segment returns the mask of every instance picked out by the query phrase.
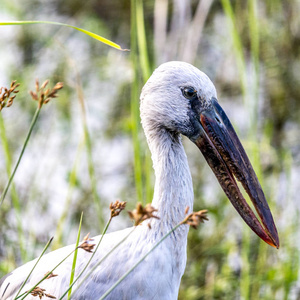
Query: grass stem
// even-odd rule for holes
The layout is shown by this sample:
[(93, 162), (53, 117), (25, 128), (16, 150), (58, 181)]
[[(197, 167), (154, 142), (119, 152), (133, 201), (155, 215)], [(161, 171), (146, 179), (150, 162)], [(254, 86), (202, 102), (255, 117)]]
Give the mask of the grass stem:
[(17, 297), (16, 296), (15, 300), (21, 297), (22, 297), (21, 300), (25, 299), (27, 296), (28, 295), (42, 282), (49, 276), (49, 274), (53, 273), (54, 270), (58, 267), (67, 259), (73, 254), (76, 249), (74, 249), (62, 260), (50, 271), (46, 273), (44, 277), (33, 286), (29, 291), (25, 292)]
[[(72, 267), (70, 279), (70, 283), (69, 286), (72, 286), (74, 279), (76, 265), (77, 259), (78, 247), (80, 239), (81, 228), (82, 222), (83, 212), (82, 212), (79, 225), (78, 233), (76, 242), (74, 255)], [(72, 289), (71, 287), (68, 293), (68, 300), (70, 300), (71, 299), (71, 295)]]
[(103, 300), (104, 299), (130, 274), (146, 257), (152, 252), (172, 233), (181, 225), (182, 225), (182, 222), (181, 222), (175, 226), (166, 234), (162, 237), (160, 241), (151, 248), (136, 264), (121, 277), (117, 282), (100, 297), (99, 300)]
[(98, 261), (96, 265), (87, 273), (83, 279), (77, 286), (73, 293), (74, 294), (88, 277), (92, 276), (91, 275), (95, 270), (111, 253), (121, 244), (133, 233), (136, 228), (136, 225), (125, 237), (110, 250), (102, 259)]
[(110, 218), (107, 223), (104, 229), (100, 239), (93, 253), (88, 261), (85, 266), (76, 278), (69, 287), (63, 294), (59, 299), (63, 299), (66, 294), (71, 290), (74, 285), (78, 280), (87, 268), (93, 258), (99, 247), (104, 236), (105, 235), (108, 228), (111, 222), (112, 218)]
[[(15, 298), (15, 299), (20, 298), (18, 297), (22, 289), (25, 285), (30, 276), (35, 268), (46, 251), (50, 245), (53, 239), (53, 237), (51, 237), (49, 241), (47, 243), (42, 252), (38, 258), (36, 262), (26, 278), (20, 288)], [(33, 287), (32, 291), (34, 289)]]
[(0, 206), (1, 206), (4, 200), (12, 181), (17, 170), (19, 165), (22, 158), (28, 142), (30, 138), (33, 128), (38, 118), (41, 108), (42, 107), (38, 107), (36, 110), (31, 123), (29, 130), (24, 143), (20, 154), (16, 164), (11, 175), (10, 176), (8, 181), (1, 196), (0, 201)]

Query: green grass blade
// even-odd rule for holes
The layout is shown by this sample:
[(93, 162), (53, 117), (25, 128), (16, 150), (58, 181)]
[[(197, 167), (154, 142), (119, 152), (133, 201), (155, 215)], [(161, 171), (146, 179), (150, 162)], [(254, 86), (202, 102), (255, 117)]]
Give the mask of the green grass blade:
[[(24, 231), (22, 226), (21, 209), (20, 200), (16, 189), (13, 183), (12, 182), (11, 197), (13, 206), (15, 210), (17, 223), (18, 237), (19, 244), (20, 248), (21, 257), (23, 261), (27, 261), (27, 252), (25, 249), (25, 238)], [(5, 125), (4, 122), (2, 115), (0, 113), (0, 138), (5, 158), (6, 172), (7, 170), (8, 178), (11, 174), (12, 160), (9, 148)]]
[(74, 161), (73, 166), (70, 172), (68, 189), (66, 198), (63, 211), (59, 219), (55, 235), (56, 239), (53, 244), (52, 249), (57, 249), (62, 246), (63, 232), (64, 227), (65, 229), (65, 223), (70, 209), (73, 192), (76, 185), (77, 175), (78, 165), (81, 160), (82, 151), (83, 151), (84, 142), (84, 138), (82, 138), (77, 147), (76, 156)]
[(15, 298), (18, 298), (18, 296), (24, 286), (32, 273), (35, 268), (46, 251), (50, 245), (53, 239), (53, 237), (51, 237), (49, 241), (47, 243), (42, 252), (38, 258), (36, 262), (30, 272), (21, 286)]
[(230, 26), (230, 30), (233, 41), (233, 50), (235, 54), (238, 70), (240, 74), (241, 86), (244, 98), (244, 102), (247, 106), (248, 108), (247, 89), (246, 70), (244, 54), (243, 53), (243, 48), (241, 38), (237, 29), (235, 16), (234, 13), (230, 0), (221, 0), (222, 5), (229, 25)]
[(35, 113), (33, 118), (27, 135), (17, 162), (9, 179), (1, 196), (0, 201), (0, 206), (1, 206), (4, 200), (14, 176), (22, 158), (28, 142), (30, 138), (33, 128), (38, 118), (41, 108), (42, 107), (38, 107)]
[(73, 261), (72, 265), (72, 269), (70, 279), (70, 287), (71, 287), (68, 293), (68, 300), (72, 299), (71, 298), (72, 286), (74, 280), (76, 264), (77, 260), (78, 247), (80, 239), (81, 229), (83, 213), (82, 211), (81, 216), (78, 231), (77, 239), (76, 244)]
[(91, 182), (91, 184), (92, 192), (98, 219), (100, 226), (101, 227), (102, 227), (104, 223), (103, 216), (103, 210), (101, 205), (101, 201), (97, 191), (97, 181), (95, 171), (92, 154), (92, 142), (86, 121), (85, 117), (83, 123), (84, 121), (83, 128), (84, 132), (85, 142), (87, 153), (88, 170)]
[(91, 136), (89, 130), (87, 120), (87, 115), (85, 106), (86, 106), (84, 97), (84, 93), (82, 87), (82, 83), (80, 75), (75, 63), (72, 62), (73, 67), (76, 75), (76, 89), (77, 91), (81, 114), (82, 125), (84, 137), (84, 143), (86, 148), (87, 158), (88, 171), (90, 179), (91, 185), (91, 189), (97, 215), (97, 219), (99, 223), (99, 227), (102, 228), (105, 224), (103, 213), (103, 209), (100, 197), (97, 190), (97, 181), (95, 169), (93, 159), (93, 144)]
[[(135, 8), (136, 23), (135, 21), (136, 28), (137, 42), (139, 55), (140, 67), (142, 71), (143, 78), (143, 82), (146, 82), (150, 76), (152, 71), (150, 64), (149, 56), (147, 46), (147, 39), (145, 27), (144, 9), (142, 0), (135, 0), (136, 10)], [(145, 164), (144, 164), (145, 198), (147, 203), (151, 203), (153, 195), (153, 188), (151, 182), (152, 163), (150, 151), (146, 148), (144, 151), (145, 155), (144, 156)], [(137, 100), (137, 114), (139, 114), (139, 103)]]
[(35, 288), (36, 287), (42, 282), (49, 276), (49, 274), (53, 273), (54, 270), (58, 267), (67, 259), (73, 254), (76, 249), (74, 249), (63, 259), (50, 271), (46, 273), (44, 277), (34, 285), (31, 289), (16, 297), (15, 296), (15, 300), (20, 298), (21, 297), (22, 297), (21, 300), (25, 299)]
[(145, 81), (150, 77), (151, 73), (149, 58), (147, 47), (147, 42), (144, 19), (143, 1), (141, 0), (136, 0), (136, 11), (135, 9), (136, 15), (136, 27), (137, 39), (139, 51), (140, 64), (141, 66), (143, 76), (143, 80)]
[(93, 267), (85, 276), (82, 281), (78, 284), (76, 288), (73, 292), (73, 295), (84, 282), (94, 271), (111, 253), (121, 244), (132, 234), (137, 227), (135, 226), (122, 240), (118, 243), (104, 256), (103, 256), (101, 260), (96, 263)]
[(254, 81), (252, 85), (251, 90), (253, 90), (253, 95), (251, 103), (251, 130), (254, 137), (256, 136), (257, 126), (257, 112), (258, 108), (259, 86), (259, 22), (257, 4), (257, 0), (248, 1), (249, 22), (248, 20), (249, 26), (249, 33), (251, 45), (251, 58), (254, 69), (252, 73), (253, 75)]
[(134, 163), (135, 189), (136, 189), (137, 201), (145, 204), (145, 200), (143, 196), (143, 187), (142, 164), (142, 154), (141, 145), (139, 137), (140, 126), (139, 107), (139, 67), (137, 51), (137, 36), (136, 13), (136, 7), (135, 0), (131, 0), (131, 47), (134, 51), (131, 51), (131, 58), (132, 66), (134, 73), (134, 77), (131, 86), (131, 100), (130, 104), (131, 114), (131, 131), (133, 144), (133, 148), (134, 156), (133, 155)]
[(63, 26), (67, 27), (72, 28), (79, 31), (84, 33), (89, 36), (109, 46), (122, 51), (128, 51), (128, 49), (122, 49), (121, 46), (101, 36), (87, 30), (78, 27), (63, 23), (58, 22), (46, 21), (14, 21), (12, 22), (0, 22), (0, 26), (7, 25), (22, 25), (41, 24), (47, 24)]
[(106, 292), (99, 298), (99, 300), (103, 300), (106, 297), (122, 282), (137, 266), (153, 251), (164, 241), (167, 237), (179, 227), (179, 226), (183, 224), (181, 222), (174, 227), (166, 234), (162, 237), (160, 241), (151, 248), (136, 264), (129, 270)]
[[(147, 38), (145, 29), (143, 1), (139, 0), (131, 0), (131, 49), (132, 47), (131, 56), (131, 60), (134, 73), (134, 77), (131, 88), (131, 129), (134, 153), (134, 166), (135, 184), (138, 201), (144, 204), (152, 201), (153, 191), (151, 180), (152, 162), (150, 152), (143, 143), (140, 138), (141, 126), (140, 127), (139, 104), (139, 95), (141, 87), (141, 83), (144, 83), (149, 77), (152, 70), (150, 64), (149, 56), (147, 46)], [(141, 74), (142, 76), (142, 82), (141, 79)]]
[(100, 239), (93, 253), (88, 261), (85, 266), (76, 278), (69, 287), (59, 299), (63, 299), (66, 294), (71, 290), (73, 286), (81, 276), (84, 272), (90, 263), (98, 249), (107, 230), (111, 222), (112, 218), (110, 218), (105, 227), (102, 234)]

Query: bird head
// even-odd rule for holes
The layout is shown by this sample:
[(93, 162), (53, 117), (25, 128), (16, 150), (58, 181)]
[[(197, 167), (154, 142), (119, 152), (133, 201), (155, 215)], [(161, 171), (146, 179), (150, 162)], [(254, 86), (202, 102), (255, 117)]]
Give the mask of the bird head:
[[(163, 64), (156, 69), (143, 88), (141, 95), (141, 116), (143, 127), (150, 132), (157, 132), (161, 129), (176, 134), (182, 134), (186, 136), (199, 148), (211, 169), (214, 173), (222, 188), (234, 207), (247, 224), (260, 238), (273, 247), (279, 248), (279, 240), (277, 230), (267, 202), (259, 182), (246, 153), (232, 125), (224, 111), (218, 103), (216, 89), (207, 75), (188, 63), (174, 61)], [(241, 183), (251, 200), (258, 215), (258, 219), (244, 198), (238, 186), (237, 181)]]

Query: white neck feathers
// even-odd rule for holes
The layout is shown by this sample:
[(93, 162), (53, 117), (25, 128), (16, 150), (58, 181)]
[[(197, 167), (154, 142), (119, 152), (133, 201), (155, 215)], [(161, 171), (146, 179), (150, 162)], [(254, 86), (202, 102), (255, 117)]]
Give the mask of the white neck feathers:
[[(156, 179), (155, 184), (154, 198), (152, 204), (158, 211), (157, 215), (160, 217), (160, 220), (154, 223), (158, 226), (161, 232), (165, 233), (171, 229), (185, 218), (185, 210), (188, 205), (192, 211), (193, 205), (193, 192), (192, 181), (186, 155), (181, 141), (181, 137), (179, 134), (171, 133), (164, 129), (159, 129), (156, 133), (146, 132), (148, 142), (152, 156)], [(177, 232), (188, 232), (187, 226), (183, 226), (184, 230), (181, 227)]]

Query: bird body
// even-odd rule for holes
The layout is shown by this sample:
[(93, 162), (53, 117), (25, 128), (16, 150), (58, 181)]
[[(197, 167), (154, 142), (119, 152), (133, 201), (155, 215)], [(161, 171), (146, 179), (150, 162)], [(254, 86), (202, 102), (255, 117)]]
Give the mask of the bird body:
[[(180, 280), (184, 270), (185, 262), (185, 251), (186, 247), (182, 249), (182, 253), (179, 254), (175, 245), (170, 245), (175, 239), (169, 236), (170, 240), (163, 243), (148, 256), (143, 263), (133, 270), (106, 299), (177, 299)], [(87, 280), (83, 283), (78, 291), (73, 295), (72, 299), (98, 299), (127, 271), (145, 254), (152, 248), (158, 238), (154, 236), (149, 235), (149, 227), (142, 224), (109, 256), (99, 266)], [(65, 292), (69, 285), (73, 256), (72, 255), (52, 273), (57, 276), (44, 280), (38, 287), (45, 289), (45, 293), (55, 296), (58, 299)], [(54, 251), (46, 255), (41, 259), (21, 293), (27, 291), (37, 283), (48, 272), (72, 251), (76, 246), (71, 245)], [(82, 277), (107, 253), (133, 229), (128, 227), (127, 229), (111, 233), (104, 236), (100, 246), (87, 270), (83, 273)], [(0, 299), (14, 299), (15, 295), (31, 270), (36, 261), (34, 260), (22, 266), (14, 271), (10, 276), (10, 284), (5, 292), (9, 297), (4, 296)], [(81, 249), (78, 249), (77, 263), (75, 277), (80, 273), (92, 254)], [(177, 263), (176, 255), (183, 255), (183, 259), (179, 266)], [(93, 238), (93, 242), (97, 243), (100, 236)], [(37, 299), (33, 296), (29, 295), (25, 299)], [(150, 238), (145, 241), (144, 237)], [(75, 284), (73, 290), (76, 288), (77, 284)], [(166, 243), (170, 246), (166, 248)], [(178, 272), (181, 268), (181, 274)], [(3, 291), (1, 288), (1, 296)]]
[[(231, 128), (215, 100), (217, 96), (215, 87), (207, 76), (192, 65), (181, 62), (169, 62), (160, 66), (152, 75), (142, 90), (141, 99), (141, 120), (152, 156), (154, 170), (156, 179), (152, 204), (157, 210), (158, 219), (147, 220), (137, 227), (94, 271), (73, 295), (72, 299), (97, 300), (142, 257), (160, 241), (163, 236), (185, 218), (187, 206), (192, 212), (193, 204), (193, 185), (187, 159), (180, 136), (185, 135), (200, 148), (228, 197), (249, 226), (269, 244), (278, 246), (278, 239), (272, 231), (272, 221), (263, 223), (265, 228), (260, 227), (252, 215), (248, 218), (249, 211), (235, 184), (232, 173), (239, 175), (241, 182), (245, 181), (246, 190), (252, 195), (257, 185), (243, 152), (236, 141), (237, 137), (231, 133)], [(106, 299), (177, 299), (181, 278), (184, 272), (186, 261), (187, 238), (189, 226), (184, 224), (171, 234), (108, 295)], [(39, 285), (46, 293), (59, 298), (69, 285), (73, 258), (71, 256), (53, 272), (56, 276), (45, 280)], [(73, 244), (45, 255), (37, 265), (22, 291), (27, 291), (75, 248)], [(13, 299), (36, 261), (32, 261), (18, 268), (0, 281), (0, 299)], [(82, 278), (107, 253), (133, 229), (129, 228), (105, 235), (98, 250)], [(210, 135), (217, 121), (223, 132), (225, 127), (229, 128), (229, 139), (233, 141), (233, 147), (229, 142), (224, 147)], [(92, 254), (79, 248), (75, 276), (79, 274)], [(236, 157), (228, 157), (226, 146), (230, 147), (240, 155), (246, 163), (246, 170), (240, 170), (235, 164)], [(266, 212), (263, 208), (257, 208), (263, 217)], [(97, 243), (101, 236), (97, 236), (92, 243)], [(244, 173), (246, 172), (250, 172), (250, 181)], [(212, 114), (218, 114), (211, 122)], [(36, 299), (30, 295), (25, 299)], [(216, 145), (212, 146), (209, 139)], [(75, 283), (73, 290), (77, 288)]]

